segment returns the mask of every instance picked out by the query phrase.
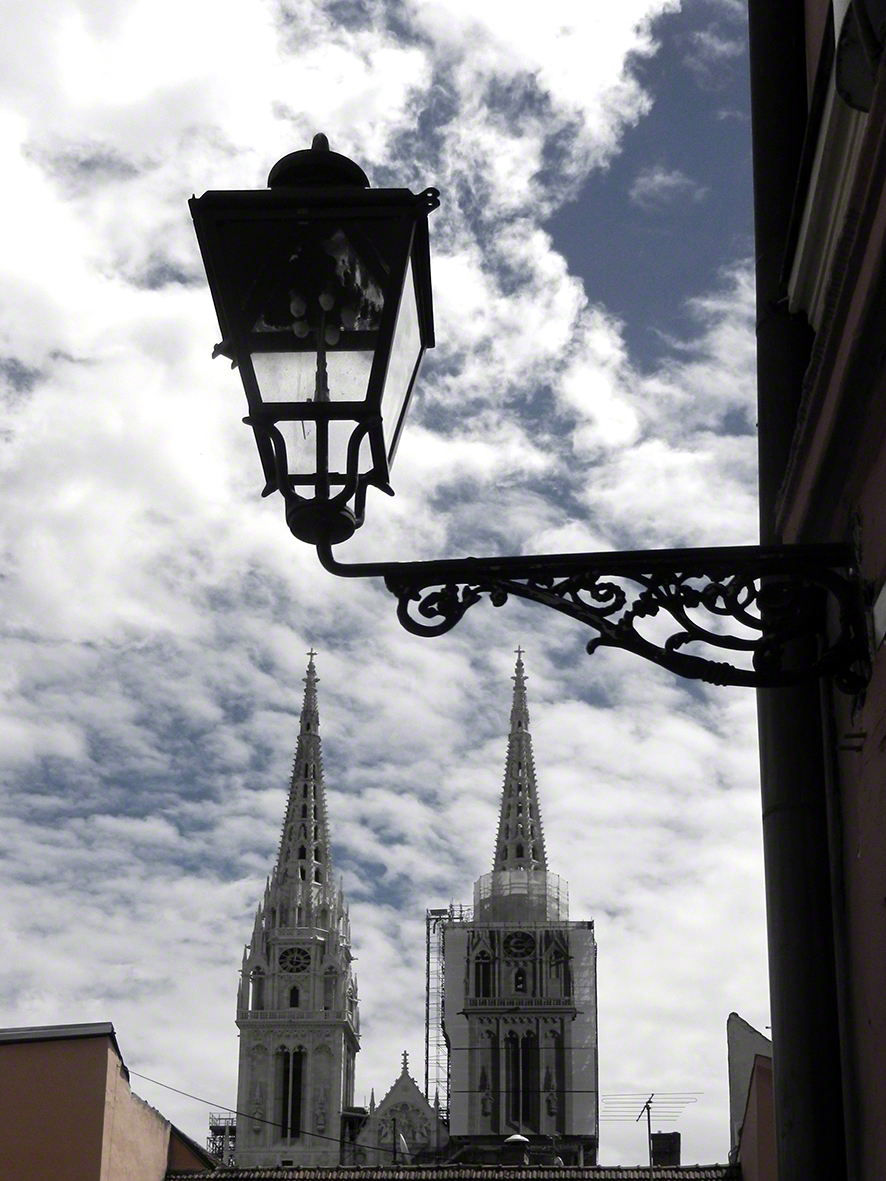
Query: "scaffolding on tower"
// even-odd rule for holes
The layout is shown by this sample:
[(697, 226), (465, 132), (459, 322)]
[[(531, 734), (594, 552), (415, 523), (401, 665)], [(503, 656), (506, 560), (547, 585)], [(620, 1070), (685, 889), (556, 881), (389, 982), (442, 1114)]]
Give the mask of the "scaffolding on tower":
[(444, 952), (444, 932), (447, 924), (470, 922), (472, 915), (472, 907), (451, 904), (448, 908), (426, 910), (426, 1012), (425, 1035), (425, 1097), (431, 1105), (438, 1104), (440, 1117), (448, 1124), (450, 1095), (450, 1073), (449, 1050), (443, 1026), (445, 983)]
[(233, 1164), (236, 1138), (236, 1115), (228, 1112), (210, 1112), (209, 1121), (209, 1135), (206, 1146), (208, 1151), (226, 1165)]
[(443, 1027), (444, 977), (444, 952), (443, 948), (444, 924), (450, 913), (450, 908), (426, 910), (426, 1010), (425, 1033), (425, 1097), (429, 1104), (439, 1103), (439, 1116), (448, 1122), (449, 1097), (449, 1057)]

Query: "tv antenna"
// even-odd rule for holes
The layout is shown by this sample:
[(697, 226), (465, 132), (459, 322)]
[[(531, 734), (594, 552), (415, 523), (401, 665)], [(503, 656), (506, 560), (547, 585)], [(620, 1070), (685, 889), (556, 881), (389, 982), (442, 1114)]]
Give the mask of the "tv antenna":
[[(639, 1123), (645, 1113), (647, 1128), (647, 1141), (650, 1168), (652, 1165), (652, 1110), (654, 1104), (657, 1121), (663, 1123), (675, 1123), (688, 1105), (696, 1103), (698, 1098), (704, 1092), (653, 1092), (646, 1097), (644, 1093), (620, 1093), (602, 1096), (603, 1102), (602, 1122), (630, 1122)], [(639, 1103), (639, 1113), (635, 1115)]]

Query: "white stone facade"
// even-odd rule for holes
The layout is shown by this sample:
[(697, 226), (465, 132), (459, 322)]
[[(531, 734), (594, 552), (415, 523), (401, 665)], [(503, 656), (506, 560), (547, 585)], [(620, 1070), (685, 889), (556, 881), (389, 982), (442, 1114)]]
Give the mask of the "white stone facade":
[(449, 1139), (448, 1129), (440, 1117), (439, 1110), (428, 1102), (408, 1072), (408, 1058), (404, 1051), (401, 1074), (379, 1104), (371, 1103), (368, 1116), (355, 1141), (348, 1146), (345, 1164), (369, 1167), (387, 1167), (410, 1164), (439, 1157), (444, 1151)]
[(554, 1145), (567, 1163), (594, 1164), (598, 1139), (598, 1095), (596, 953), (593, 922), (569, 922), (567, 884), (548, 870), (531, 743), (522, 653), (518, 650), (506, 769), (492, 870), (475, 884), (473, 907), (443, 920), (443, 1025), (449, 1050), (449, 1132), (455, 1139), (491, 1143), (516, 1133)]
[(252, 938), (244, 953), (237, 1009), (240, 1045), (236, 1162), (241, 1168), (287, 1164), (330, 1167), (340, 1164), (341, 1109), (353, 1105), (355, 1055), (360, 1046), (356, 979), (352, 973), (348, 911), (341, 888), (336, 886), (332, 871), (321, 755), (314, 661), (311, 653), (290, 791), (277, 862), (256, 915)]
[(597, 1064), (596, 949), (592, 922), (486, 924), (481, 921), (447, 921), (444, 930), (445, 981), (444, 1022), (450, 1046), (450, 1133), (455, 1137), (502, 1137), (517, 1133), (530, 1136), (586, 1138), (590, 1151), (596, 1146), (598, 1101)]

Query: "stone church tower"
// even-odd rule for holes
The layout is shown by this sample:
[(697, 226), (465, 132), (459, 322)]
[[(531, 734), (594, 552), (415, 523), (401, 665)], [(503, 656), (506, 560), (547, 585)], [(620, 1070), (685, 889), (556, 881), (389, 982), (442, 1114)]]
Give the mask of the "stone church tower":
[(238, 1166), (338, 1166), (342, 1108), (353, 1105), (354, 1071), (359, 1032), (356, 979), (352, 973), (348, 912), (344, 897), (333, 876), (320, 743), (314, 652), (310, 653), (297, 747), (277, 861), (256, 914), (251, 941), (244, 953), (237, 1009), (240, 1044), (237, 1124), (235, 1158)]
[(596, 952), (593, 923), (568, 921), (568, 885), (548, 868), (531, 741), (522, 652), (518, 648), (504, 784), (492, 869), (475, 883), (473, 908), (453, 909), (442, 924), (443, 986), (442, 1023), (449, 1052), (450, 1097), (450, 1135), (478, 1147), (500, 1145), (502, 1137), (520, 1133), (540, 1148), (553, 1145), (566, 1164), (595, 1164), (598, 1135)]

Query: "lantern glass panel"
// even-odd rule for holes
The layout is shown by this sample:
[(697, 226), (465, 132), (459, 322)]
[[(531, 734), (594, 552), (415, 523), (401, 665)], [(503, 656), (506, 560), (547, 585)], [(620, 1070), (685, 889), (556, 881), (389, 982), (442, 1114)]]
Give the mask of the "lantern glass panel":
[(412, 259), (410, 258), (399, 308), (385, 383), (385, 395), (383, 399), (383, 410), (386, 426), (386, 437), (390, 440), (389, 459), (393, 459), (400, 421), (407, 400), (411, 391), (423, 351), (420, 330)]
[[(287, 469), (294, 486), (307, 485), (313, 486), (315, 482), (314, 473), (321, 467), (328, 471), (329, 484), (333, 491), (346, 482), (348, 447), (354, 428), (353, 422), (346, 420), (336, 420), (316, 422), (312, 420), (282, 420), (275, 423), (286, 444)], [(361, 449), (366, 455), (361, 457), (368, 461), (368, 441), (364, 439)], [(325, 463), (321, 462), (325, 451)]]
[(282, 420), (274, 424), (285, 440), (288, 475), (315, 471), (317, 464), (317, 423), (312, 420)]
[(263, 400), (267, 403), (324, 400), (362, 401), (366, 396), (373, 358), (372, 351), (340, 349), (304, 352), (252, 352), (252, 362)]
[(365, 400), (385, 297), (380, 284), (386, 267), (377, 256), (373, 270), (343, 228), (335, 223), (290, 224), (272, 282), (259, 284), (260, 301), (248, 317), (248, 346), (263, 402), (357, 400)]

